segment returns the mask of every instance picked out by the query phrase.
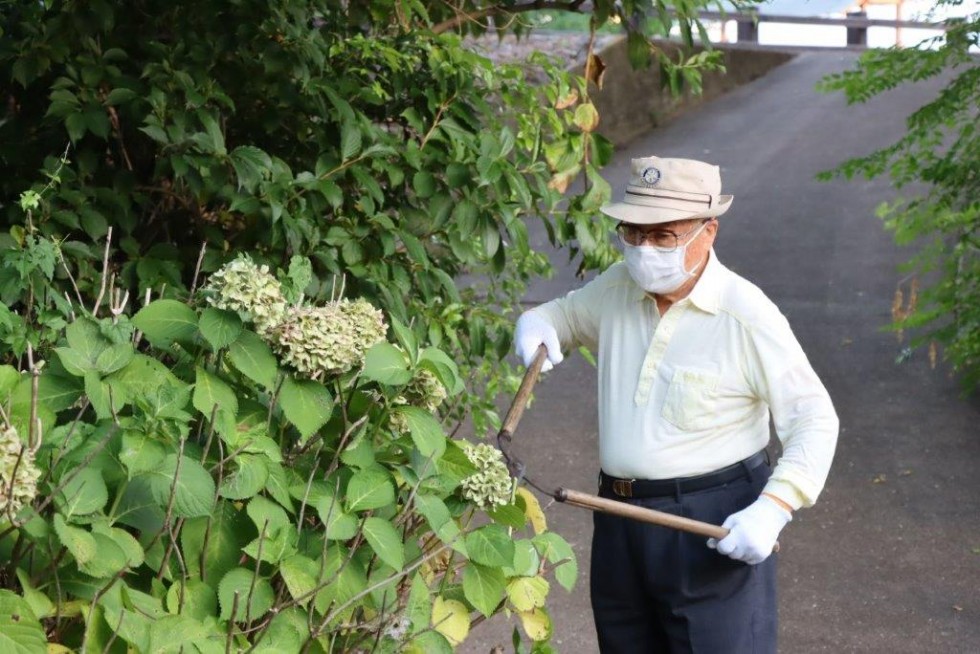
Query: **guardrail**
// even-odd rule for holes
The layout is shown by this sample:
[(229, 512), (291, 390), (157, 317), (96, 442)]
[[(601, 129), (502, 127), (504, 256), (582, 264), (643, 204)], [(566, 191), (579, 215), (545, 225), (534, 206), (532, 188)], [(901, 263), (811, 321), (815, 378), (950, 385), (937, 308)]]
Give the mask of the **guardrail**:
[(944, 30), (949, 29), (945, 23), (923, 22), (902, 20), (868, 19), (865, 12), (849, 12), (845, 18), (830, 18), (764, 14), (755, 12), (737, 13), (728, 13), (709, 11), (701, 11), (698, 17), (703, 20), (735, 21), (737, 25), (737, 38), (739, 42), (758, 43), (758, 24), (766, 22), (788, 24), (843, 26), (847, 28), (847, 46), (867, 47), (867, 28), (874, 27), (908, 28)]

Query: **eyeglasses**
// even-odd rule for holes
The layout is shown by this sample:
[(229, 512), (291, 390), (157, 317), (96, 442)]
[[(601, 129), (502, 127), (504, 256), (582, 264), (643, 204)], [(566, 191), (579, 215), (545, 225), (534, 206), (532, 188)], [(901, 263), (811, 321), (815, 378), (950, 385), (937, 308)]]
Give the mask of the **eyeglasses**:
[(670, 252), (676, 250), (684, 239), (693, 233), (700, 230), (711, 219), (707, 219), (683, 233), (679, 234), (667, 229), (655, 227), (649, 230), (644, 230), (641, 226), (622, 222), (617, 225), (617, 232), (622, 243), (627, 245), (636, 246), (648, 244), (666, 252)]

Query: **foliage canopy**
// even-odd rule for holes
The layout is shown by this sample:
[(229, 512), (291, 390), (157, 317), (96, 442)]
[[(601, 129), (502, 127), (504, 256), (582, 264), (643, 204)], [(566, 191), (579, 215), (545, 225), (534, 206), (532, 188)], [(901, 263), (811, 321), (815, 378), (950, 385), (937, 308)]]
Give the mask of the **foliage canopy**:
[[(918, 243), (922, 249), (906, 266), (913, 277), (907, 288), (908, 300), (900, 285), (893, 310), (896, 328), (918, 331), (914, 345), (936, 341), (945, 344), (945, 355), (970, 389), (980, 385), (980, 190), (980, 132), (977, 128), (977, 108), (980, 104), (980, 63), (974, 50), (980, 46), (980, 12), (946, 20), (946, 38), (928, 39), (911, 48), (867, 51), (853, 70), (824, 79), (823, 89), (843, 91), (849, 103), (863, 102), (899, 85), (944, 75), (949, 81), (937, 97), (907, 118), (907, 133), (895, 143), (870, 155), (846, 161), (833, 172), (848, 177), (889, 175), (898, 188), (924, 183), (926, 192), (880, 206), (879, 214), (900, 244)], [(954, 7), (962, 4), (956, 0), (939, 0), (938, 7)], [(918, 294), (918, 279), (933, 280)]]
[[(595, 213), (610, 193), (599, 173), (612, 148), (599, 134), (589, 83), (541, 54), (523, 65), (497, 65), (465, 48), (461, 36), (483, 30), (524, 30), (517, 17), (534, 8), (579, 9), (582, 2), (291, 1), (80, 3), (20, 0), (0, 3), (0, 77), (5, 105), (0, 116), (0, 300), (0, 479), (4, 502), (0, 519), (0, 643), (34, 652), (48, 641), (84, 651), (449, 651), (466, 637), (474, 617), (512, 610), (537, 652), (549, 651), (550, 622), (545, 605), (552, 579), (570, 589), (576, 577), (575, 553), (551, 531), (532, 493), (513, 487), (495, 450), (453, 439), (463, 419), (471, 418), (478, 435), (498, 422), (493, 400), (516, 381), (504, 358), (510, 344), (510, 315), (529, 278), (548, 272), (547, 258), (530, 246), (527, 222), (541, 219), (553, 244), (568, 246), (583, 270), (607, 265), (615, 254)], [(627, 27), (636, 64), (659, 53), (630, 22), (641, 2), (593, 2), (594, 27), (615, 17)], [(675, 23), (689, 43), (699, 25), (690, 18), (702, 3), (684, 1), (675, 17), (658, 4), (663, 34)], [(703, 55), (661, 62), (674, 86), (714, 60)], [(544, 83), (528, 84), (526, 66), (543, 71)]]

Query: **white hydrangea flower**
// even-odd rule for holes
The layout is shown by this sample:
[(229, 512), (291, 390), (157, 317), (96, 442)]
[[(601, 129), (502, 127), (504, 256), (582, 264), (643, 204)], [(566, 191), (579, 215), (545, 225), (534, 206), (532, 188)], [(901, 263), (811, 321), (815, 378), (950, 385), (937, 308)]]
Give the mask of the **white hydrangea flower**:
[(412, 380), (403, 391), (404, 397), (408, 404), (426, 409), (434, 413), (448, 396), (446, 389), (436, 376), (428, 369), (420, 368), (415, 373)]
[[(432, 413), (436, 412), (448, 395), (446, 389), (436, 376), (430, 370), (419, 368), (415, 373), (411, 381), (407, 384), (402, 393), (392, 400), (392, 404), (396, 406), (404, 406), (409, 405), (425, 409)], [(410, 430), (404, 416), (394, 412), (389, 419), (394, 430), (400, 433), (406, 433)]]
[(287, 303), (280, 283), (270, 271), (267, 265), (257, 265), (246, 255), (242, 255), (212, 274), (205, 289), (209, 303), (219, 309), (235, 311), (246, 315), (255, 323), (258, 333), (264, 336), (282, 320), (287, 308)]
[(482, 509), (510, 504), (514, 483), (499, 449), (487, 444), (473, 444), (462, 442), (463, 448), (470, 461), (477, 467), (477, 471), (463, 480), (461, 484), (463, 498), (471, 501)]
[(37, 490), (36, 486), (41, 474), (34, 461), (34, 455), (22, 442), (15, 428), (9, 427), (0, 432), (0, 515), (14, 515), (34, 500)]
[(305, 376), (316, 379), (321, 373), (334, 374), (346, 372), (362, 362), (365, 352), (376, 343), (384, 339), (386, 328), (382, 313), (367, 302), (359, 299), (352, 301), (344, 299), (319, 307), (309, 306), (293, 307), (288, 310), (280, 323), (270, 330), (269, 338), (283, 361)]

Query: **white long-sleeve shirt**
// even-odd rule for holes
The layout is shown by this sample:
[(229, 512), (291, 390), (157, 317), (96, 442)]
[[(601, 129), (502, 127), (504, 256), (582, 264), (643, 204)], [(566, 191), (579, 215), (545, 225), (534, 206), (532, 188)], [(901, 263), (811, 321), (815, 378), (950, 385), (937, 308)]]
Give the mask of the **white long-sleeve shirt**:
[(616, 264), (582, 288), (532, 309), (555, 327), (563, 348), (581, 345), (598, 350), (600, 463), (603, 471), (612, 476), (633, 479), (661, 479), (699, 475), (728, 466), (764, 448), (768, 444), (770, 411), (783, 452), (765, 489), (795, 509), (813, 504), (825, 483), (835, 449), (839, 422), (828, 394), (812, 368), (784, 316), (760, 289), (722, 265), (712, 251), (703, 273), (691, 293), (660, 316), (655, 301), (632, 280), (624, 264)]

